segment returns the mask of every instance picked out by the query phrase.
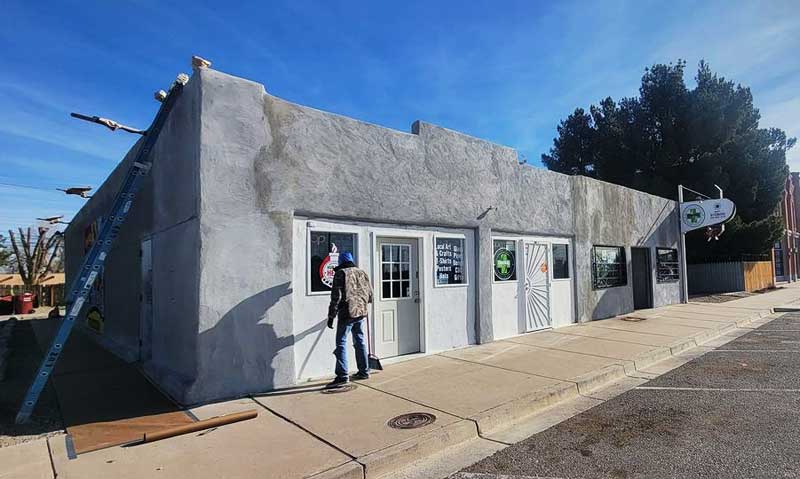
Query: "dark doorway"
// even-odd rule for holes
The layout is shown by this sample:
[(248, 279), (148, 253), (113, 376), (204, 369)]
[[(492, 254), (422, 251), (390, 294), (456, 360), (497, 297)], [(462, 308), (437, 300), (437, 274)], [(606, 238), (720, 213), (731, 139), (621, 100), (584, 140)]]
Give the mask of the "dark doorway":
[(634, 310), (652, 308), (652, 280), (650, 248), (631, 248), (632, 272), (632, 282), (634, 302)]

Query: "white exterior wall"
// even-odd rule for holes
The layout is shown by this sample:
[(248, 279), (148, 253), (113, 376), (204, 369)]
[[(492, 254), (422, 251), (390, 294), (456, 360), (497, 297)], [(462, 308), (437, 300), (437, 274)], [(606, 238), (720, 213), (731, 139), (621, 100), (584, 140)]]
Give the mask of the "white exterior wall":
[[(575, 289), (574, 246), (572, 241), (565, 237), (556, 238), (552, 237), (522, 236), (516, 235), (494, 235), (491, 240), (509, 240), (517, 242), (516, 263), (517, 281), (497, 281), (492, 273), (492, 317), (495, 339), (502, 339), (526, 333), (526, 320), (520, 299), (524, 294), (524, 242), (548, 243), (548, 257), (550, 286), (549, 305), (554, 328), (565, 326), (575, 322)], [(553, 279), (552, 244), (568, 244), (568, 262), (570, 275), (569, 279)]]
[[(420, 352), (429, 354), (476, 343), (475, 332), (475, 247), (473, 230), (372, 224), (361, 222), (322, 220), (296, 217), (293, 223), (293, 272), (292, 293), (295, 342), (294, 351), (296, 377), (297, 381), (330, 376), (334, 367), (335, 333), (325, 326), (330, 294), (310, 293), (308, 271), (309, 254), (308, 239), (310, 230), (356, 233), (358, 248), (354, 253), (358, 266), (368, 272), (378, 295), (376, 278), (378, 274), (376, 243), (378, 237), (418, 239), (421, 259), (419, 270), (420, 306)], [(434, 236), (463, 237), (465, 242), (467, 285), (434, 287)], [(372, 304), (370, 318), (370, 331), (374, 337), (375, 303)], [(351, 369), (355, 370), (352, 344), (348, 339), (348, 351)]]

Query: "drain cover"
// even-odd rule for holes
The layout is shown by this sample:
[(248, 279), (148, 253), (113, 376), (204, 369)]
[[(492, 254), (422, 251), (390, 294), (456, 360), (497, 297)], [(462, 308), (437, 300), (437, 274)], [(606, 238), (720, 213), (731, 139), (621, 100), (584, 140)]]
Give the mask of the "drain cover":
[(414, 413), (410, 413), (397, 416), (388, 421), (387, 426), (397, 429), (413, 429), (425, 426), (434, 423), (436, 420), (436, 416), (429, 413), (418, 412)]
[(643, 317), (629, 316), (627, 316), (620, 319), (631, 322), (638, 322), (648, 319)]
[(343, 393), (351, 391), (357, 388), (357, 385), (353, 384), (347, 384), (342, 386), (320, 390), (324, 394), (332, 394)]

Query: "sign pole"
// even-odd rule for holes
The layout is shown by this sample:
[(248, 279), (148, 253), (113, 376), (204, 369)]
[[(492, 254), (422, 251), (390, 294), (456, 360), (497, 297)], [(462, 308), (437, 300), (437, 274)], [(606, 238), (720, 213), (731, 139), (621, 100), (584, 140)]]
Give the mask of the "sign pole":
[(681, 209), (680, 209), (684, 199), (683, 196), (683, 189), (682, 185), (678, 185), (678, 225), (680, 236), (679, 240), (680, 242), (680, 257), (682, 294), (681, 303), (688, 303), (688, 288), (687, 267), (686, 256), (685, 233), (682, 227)]

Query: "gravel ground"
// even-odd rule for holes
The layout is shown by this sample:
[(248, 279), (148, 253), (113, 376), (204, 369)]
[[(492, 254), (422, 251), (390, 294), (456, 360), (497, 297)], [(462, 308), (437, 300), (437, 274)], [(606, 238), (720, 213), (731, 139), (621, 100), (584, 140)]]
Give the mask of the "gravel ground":
[(18, 408), (42, 358), (42, 353), (37, 343), (29, 320), (19, 320), (14, 328), (10, 343), (11, 351), (4, 380), (0, 382), (0, 447), (5, 447), (41, 438), (62, 434), (64, 430), (54, 391), (50, 383), (45, 387), (32, 417), (26, 424), (16, 425), (14, 421)]
[(477, 479), (537, 477), (584, 478), (800, 477), (800, 471), (800, 373), (800, 315), (788, 314), (770, 323), (649, 382), (504, 450), (456, 474), (452, 478)]

